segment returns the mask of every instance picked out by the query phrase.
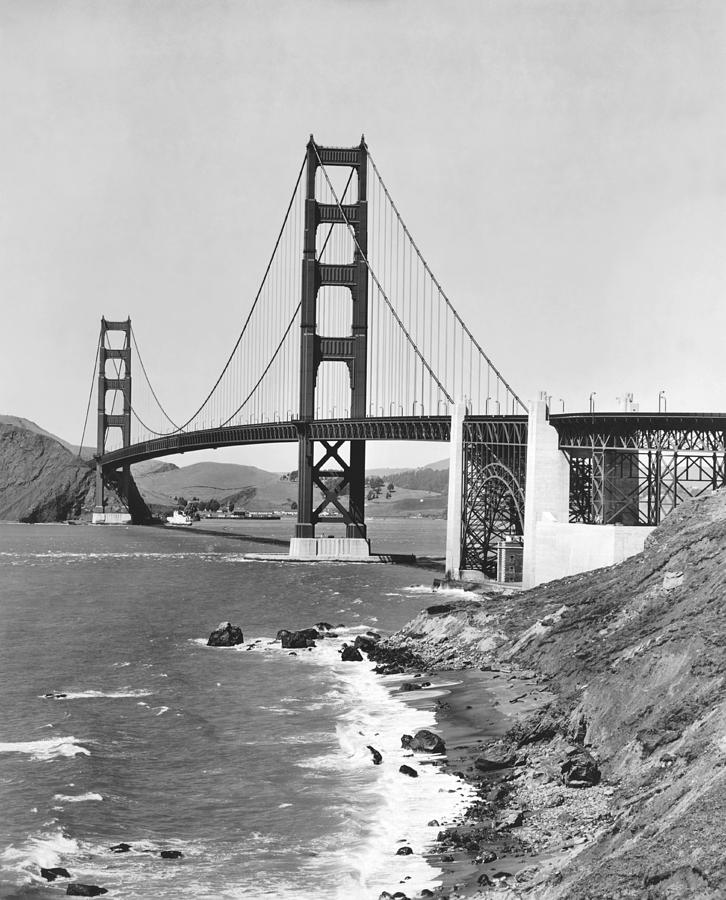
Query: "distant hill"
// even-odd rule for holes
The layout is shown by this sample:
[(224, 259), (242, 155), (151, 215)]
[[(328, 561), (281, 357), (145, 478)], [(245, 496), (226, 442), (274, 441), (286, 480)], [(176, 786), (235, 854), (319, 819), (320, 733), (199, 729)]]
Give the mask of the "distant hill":
[(173, 506), (175, 497), (183, 497), (189, 501), (194, 497), (204, 501), (215, 498), (221, 502), (233, 501), (251, 510), (290, 509), (291, 504), (297, 500), (297, 484), (260, 468), (229, 463), (204, 462), (182, 467), (162, 464), (150, 471), (141, 472), (134, 466), (134, 477), (141, 493), (147, 503), (152, 503), (156, 506)]
[[(374, 469), (366, 469), (366, 475), (371, 476), (379, 476), (384, 477), (388, 475), (395, 475), (399, 473), (411, 471), (410, 467), (392, 467), (383, 468), (379, 467)], [(448, 470), (449, 466), (449, 458), (429, 463), (417, 468), (424, 468), (438, 470)]]

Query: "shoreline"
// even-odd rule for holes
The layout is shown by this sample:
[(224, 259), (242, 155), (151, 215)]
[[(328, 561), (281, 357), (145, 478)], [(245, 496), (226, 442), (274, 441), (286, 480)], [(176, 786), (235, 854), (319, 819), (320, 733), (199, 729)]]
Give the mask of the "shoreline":
[(405, 666), (409, 680), (420, 674), (432, 682), (430, 688), (403, 695), (407, 703), (435, 709), (436, 729), (447, 747), (440, 766), (472, 787), (475, 799), (454, 822), (443, 822), (436, 841), (426, 854), (430, 864), (439, 870), (439, 885), (430, 893), (404, 895), (411, 900), (426, 897), (454, 900), (467, 898), (547, 896), (549, 887), (559, 883), (561, 867), (591, 844), (609, 823), (614, 788), (600, 784), (581, 791), (565, 784), (559, 762), (579, 746), (577, 739), (544, 733), (540, 725), (557, 716), (558, 698), (547, 676), (514, 664), (498, 655), (485, 630), (477, 633), (481, 642), (473, 646), (461, 623), (474, 610), (480, 616), (488, 602), (496, 603), (502, 598), (478, 593), (476, 599), (454, 600), (426, 609), (408, 627), (382, 641), (381, 657), (417, 659), (417, 664)]

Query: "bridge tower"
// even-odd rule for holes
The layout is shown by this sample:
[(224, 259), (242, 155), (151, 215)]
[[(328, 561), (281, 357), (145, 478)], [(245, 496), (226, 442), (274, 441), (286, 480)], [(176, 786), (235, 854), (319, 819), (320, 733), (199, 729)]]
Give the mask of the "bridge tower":
[[(299, 434), (299, 477), (298, 516), (291, 554), (305, 556), (319, 555), (315, 531), (324, 510), (332, 506), (338, 515), (325, 517), (324, 522), (343, 522), (346, 527), (346, 546), (343, 552), (352, 555), (368, 555), (364, 514), (365, 488), (365, 440), (348, 441), (348, 460), (344, 458), (343, 441), (315, 441), (314, 432), (316, 383), (320, 362), (331, 361), (347, 365), (350, 382), (350, 418), (359, 420), (366, 416), (367, 349), (368, 335), (367, 198), (367, 148), (363, 138), (358, 146), (350, 148), (324, 147), (316, 145), (311, 134), (307, 149), (305, 219), (302, 274)], [(352, 296), (352, 320), (349, 334), (332, 336), (318, 334), (318, 293), (325, 286), (346, 287)], [(356, 171), (358, 190), (356, 203), (319, 203), (316, 198), (316, 172), (321, 165), (347, 167)], [(322, 225), (351, 226), (355, 235), (354, 259), (344, 264), (329, 264), (318, 261), (316, 253), (317, 228)], [(314, 486), (322, 492), (323, 500), (314, 506)], [(322, 456), (315, 460), (316, 442), (322, 447)], [(347, 507), (343, 496), (348, 488)]]
[[(132, 520), (129, 512), (107, 512), (102, 464), (102, 458), (106, 451), (109, 429), (120, 428), (123, 448), (131, 444), (131, 320), (111, 321), (102, 318), (99, 345), (97, 435), (95, 497), (93, 523), (112, 522), (116, 524)], [(129, 496), (130, 466), (124, 465), (114, 479), (120, 496), (127, 500)], [(106, 400), (108, 391), (118, 391), (122, 397), (121, 412), (115, 412), (115, 407), (108, 414)], [(109, 347), (108, 332), (123, 332), (123, 343), (121, 348)], [(117, 360), (115, 377), (108, 377), (106, 363), (110, 360)]]

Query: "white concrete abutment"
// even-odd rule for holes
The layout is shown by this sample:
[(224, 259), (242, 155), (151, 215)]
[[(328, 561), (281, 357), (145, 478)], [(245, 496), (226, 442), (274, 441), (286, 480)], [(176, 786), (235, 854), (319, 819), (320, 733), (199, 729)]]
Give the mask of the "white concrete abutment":
[[(549, 421), (546, 401), (539, 400), (529, 404), (527, 443), (522, 587), (530, 588), (549, 581), (615, 564), (642, 551), (645, 540), (653, 529), (647, 526), (595, 525), (569, 522), (570, 471), (567, 457), (559, 448), (559, 435)], [(464, 483), (463, 448), (465, 406), (452, 407), (447, 525), (446, 577), (452, 579), (469, 578), (472, 573), (462, 573), (461, 566)]]

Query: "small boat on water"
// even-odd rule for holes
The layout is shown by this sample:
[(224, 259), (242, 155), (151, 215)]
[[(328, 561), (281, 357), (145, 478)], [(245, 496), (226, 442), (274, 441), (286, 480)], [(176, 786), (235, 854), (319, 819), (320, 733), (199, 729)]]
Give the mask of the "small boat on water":
[(192, 517), (176, 509), (171, 516), (166, 516), (166, 524), (169, 526), (191, 526), (193, 522)]

